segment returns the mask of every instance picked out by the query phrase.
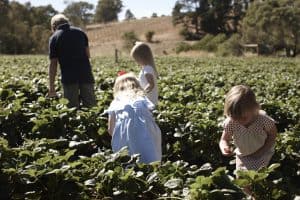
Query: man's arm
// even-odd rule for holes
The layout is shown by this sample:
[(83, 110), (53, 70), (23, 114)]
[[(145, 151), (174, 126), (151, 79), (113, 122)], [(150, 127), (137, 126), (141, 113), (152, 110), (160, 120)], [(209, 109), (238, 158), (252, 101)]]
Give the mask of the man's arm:
[(90, 51), (89, 47), (86, 47), (86, 54), (89, 59), (90, 57)]
[(109, 114), (108, 125), (108, 131), (111, 136), (112, 136), (114, 131), (115, 125), (115, 115), (116, 114), (113, 113)]
[(87, 57), (90, 58), (90, 52), (89, 45), (89, 41), (87, 36), (86, 33), (83, 32), (84, 40), (86, 49), (85, 49)]
[(49, 73), (49, 86), (48, 97), (56, 97), (57, 95), (56, 96), (55, 85), (55, 77), (56, 77), (58, 61), (57, 58), (52, 58), (51, 60), (50, 58)]

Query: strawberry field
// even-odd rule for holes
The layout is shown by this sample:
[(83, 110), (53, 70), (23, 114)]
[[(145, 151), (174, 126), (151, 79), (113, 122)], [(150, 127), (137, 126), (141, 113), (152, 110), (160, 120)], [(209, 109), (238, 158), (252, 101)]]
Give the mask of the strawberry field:
[[(197, 59), (169, 57), (156, 58), (156, 62), (160, 76), (158, 83), (160, 92), (158, 109), (154, 112), (156, 120), (162, 131), (163, 149), (163, 162), (146, 165), (137, 163), (138, 156), (128, 157), (125, 149), (119, 153), (113, 154), (110, 147), (110, 137), (107, 131), (107, 116), (100, 115), (108, 106), (112, 99), (112, 88), (117, 72), (122, 69), (138, 72), (139, 68), (130, 59), (123, 59), (116, 65), (112, 58), (97, 58), (92, 60), (98, 106), (91, 109), (74, 110), (66, 107), (67, 101), (61, 98), (53, 99), (46, 98), (48, 79), (48, 57), (34, 56), (21, 56), (17, 57), (1, 56), (0, 62), (0, 199), (163, 199), (246, 199), (241, 187), (251, 184), (254, 195), (257, 199), (293, 199), (300, 194), (300, 60), (272, 58), (201, 58)], [(272, 159), (270, 167), (257, 171), (240, 172), (237, 179), (234, 173), (235, 165), (234, 157), (226, 158), (221, 155), (218, 144), (222, 129), (224, 94), (235, 84), (246, 84), (253, 88), (263, 109), (277, 121), (278, 134), (275, 154)], [(57, 90), (62, 91), (60, 84), (57, 84)]]

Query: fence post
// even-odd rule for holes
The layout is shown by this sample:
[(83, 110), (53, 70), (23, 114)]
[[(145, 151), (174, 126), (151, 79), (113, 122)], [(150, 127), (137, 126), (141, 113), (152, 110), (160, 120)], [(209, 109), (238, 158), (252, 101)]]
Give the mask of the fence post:
[(119, 49), (115, 48), (115, 63), (118, 63), (118, 50)]

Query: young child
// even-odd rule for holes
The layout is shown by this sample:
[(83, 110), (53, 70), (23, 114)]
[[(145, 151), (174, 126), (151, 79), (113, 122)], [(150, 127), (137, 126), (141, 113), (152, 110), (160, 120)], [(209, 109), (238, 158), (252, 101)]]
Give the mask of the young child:
[(119, 151), (121, 148), (127, 146), (130, 154), (140, 154), (140, 161), (143, 163), (150, 163), (156, 161), (161, 161), (162, 152), (161, 151), (161, 132), (152, 115), (151, 111), (155, 106), (144, 94), (144, 92), (140, 85), (138, 80), (133, 73), (127, 73), (119, 76), (116, 80), (114, 86), (114, 99), (106, 112), (109, 114), (108, 130), (112, 138), (112, 150), (115, 152)]
[(242, 85), (236, 85), (226, 94), (224, 112), (227, 118), (224, 123), (224, 128), (219, 145), (223, 155), (228, 156), (232, 155), (233, 152), (230, 146), (230, 142), (233, 138), (233, 142), (236, 148), (234, 151), (236, 154), (236, 170), (257, 170), (268, 165), (272, 156), (274, 153), (275, 140), (277, 132), (274, 120), (268, 116), (264, 111), (260, 110), (260, 105), (257, 103), (255, 95), (249, 87)]
[(147, 96), (151, 101), (153, 104), (157, 105), (158, 101), (158, 90), (157, 83), (158, 73), (156, 69), (152, 52), (149, 46), (145, 43), (141, 42), (137, 42), (135, 46), (133, 47), (131, 51), (131, 55), (137, 63), (141, 68), (141, 70), (139, 74), (139, 81), (141, 86), (144, 90), (145, 91)]

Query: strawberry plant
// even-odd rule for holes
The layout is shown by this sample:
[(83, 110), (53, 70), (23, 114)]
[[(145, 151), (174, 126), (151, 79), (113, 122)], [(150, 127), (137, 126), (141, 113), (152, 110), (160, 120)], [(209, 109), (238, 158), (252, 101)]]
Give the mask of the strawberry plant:
[[(98, 102), (94, 108), (77, 110), (67, 107), (67, 102), (64, 98), (50, 99), (46, 98), (48, 78), (47, 69), (48, 61), (45, 56), (1, 56), (0, 65), (0, 199), (173, 199), (241, 199), (246, 197), (242, 190), (244, 186), (251, 185), (254, 196), (260, 199), (292, 199), (300, 194), (300, 170), (300, 136), (300, 63), (299, 59), (263, 58), (186, 58), (170, 57), (156, 58), (156, 63), (160, 76), (158, 80), (159, 94), (159, 104), (154, 113), (155, 118), (162, 131), (163, 162), (149, 165), (138, 163), (138, 155), (128, 157), (126, 149), (113, 155), (110, 145), (111, 138), (107, 132), (107, 117), (101, 114), (108, 107), (113, 98), (112, 89), (117, 72), (121, 70), (138, 72), (139, 68), (131, 59), (121, 58), (117, 66), (112, 58), (101, 58), (91, 59), (96, 82), (95, 91)], [(222, 128), (224, 95), (235, 84), (246, 84), (253, 88), (262, 107), (269, 115), (277, 121), (278, 134), (275, 153), (271, 162), (276, 164), (258, 171), (238, 172), (238, 178), (234, 173), (234, 157), (226, 158), (221, 155), (218, 144)], [(61, 86), (58, 79), (57, 90), (61, 92)]]

